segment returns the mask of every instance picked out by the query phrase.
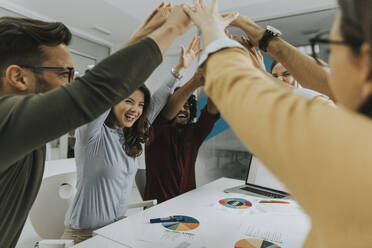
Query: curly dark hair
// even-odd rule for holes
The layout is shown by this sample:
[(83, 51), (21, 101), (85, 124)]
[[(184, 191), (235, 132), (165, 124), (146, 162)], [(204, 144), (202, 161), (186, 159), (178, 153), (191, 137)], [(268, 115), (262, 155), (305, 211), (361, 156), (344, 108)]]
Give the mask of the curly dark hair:
[[(196, 118), (197, 110), (197, 103), (196, 96), (193, 94), (188, 98), (187, 103), (189, 104), (190, 108), (190, 117), (188, 123), (188, 124), (192, 123), (195, 118)], [(181, 87), (177, 87), (174, 89), (174, 93), (175, 92)]]
[(6, 17), (0, 17), (0, 58), (1, 56), (0, 65), (0, 90), (2, 86), (2, 80), (5, 75), (6, 68), (10, 65), (14, 64), (39, 65), (47, 59), (48, 59), (47, 55), (43, 50), (41, 46), (43, 45), (52, 46), (56, 46), (60, 44), (68, 45), (70, 43), (72, 35), (69, 29), (65, 25), (60, 22), (44, 22), (44, 21), (27, 18), (21, 18), (4, 16)]
[[(141, 155), (143, 151), (141, 144), (148, 144), (150, 138), (149, 131), (149, 123), (147, 119), (147, 113), (150, 102), (150, 96), (151, 98), (150, 92), (146, 86), (142, 86), (138, 88), (144, 95), (144, 105), (142, 114), (138, 120), (134, 123), (132, 127), (128, 128), (123, 128), (124, 138), (125, 136), (125, 141), (122, 145), (123, 149), (127, 155), (133, 157), (137, 157)], [(109, 127), (113, 128), (117, 120), (115, 116), (112, 107), (108, 116), (105, 121), (105, 124)]]

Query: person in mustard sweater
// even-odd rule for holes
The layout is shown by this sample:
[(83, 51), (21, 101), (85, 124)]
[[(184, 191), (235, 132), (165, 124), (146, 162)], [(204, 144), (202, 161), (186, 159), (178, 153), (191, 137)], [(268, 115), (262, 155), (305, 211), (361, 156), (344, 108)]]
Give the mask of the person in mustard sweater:
[[(312, 229), (304, 245), (306, 247), (370, 247), (372, 242), (371, 216), (372, 202), (368, 197), (372, 192), (372, 156), (371, 152), (372, 146), (371, 96), (372, 92), (372, 45), (371, 24), (372, 1), (366, 0), (339, 0), (340, 10), (331, 32), (330, 39), (314, 40), (331, 44), (329, 84), (319, 86), (330, 90), (341, 107), (335, 108), (290, 93), (279, 86), (255, 67), (250, 56), (240, 48), (240, 44), (226, 38), (224, 28), (235, 18), (236, 14), (219, 16), (215, 0), (211, 10), (201, 1), (194, 1), (194, 7), (185, 6), (184, 9), (201, 31), (205, 49), (205, 53), (201, 55), (201, 61), (204, 65), (206, 81), (205, 90), (242, 142), (282, 181), (310, 216), (312, 221)], [(311, 58), (304, 58), (294, 52), (291, 47), (279, 37), (274, 37), (266, 44), (268, 52), (279, 49), (296, 57), (298, 64), (304, 59), (308, 70), (312, 70), (313, 78), (327, 76), (321, 67), (315, 67)], [(257, 26), (255, 35), (249, 37), (253, 45), (257, 46), (266, 31)], [(241, 17), (243, 21), (248, 19)]]

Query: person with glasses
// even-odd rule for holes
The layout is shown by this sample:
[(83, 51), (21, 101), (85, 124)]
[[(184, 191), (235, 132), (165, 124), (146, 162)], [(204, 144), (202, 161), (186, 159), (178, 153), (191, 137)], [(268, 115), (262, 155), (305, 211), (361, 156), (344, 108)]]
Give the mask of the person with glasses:
[[(150, 92), (144, 85), (131, 94), (130, 96), (108, 110), (95, 120), (77, 129), (75, 134), (76, 138), (75, 153), (77, 172), (77, 192), (65, 216), (65, 228), (62, 239), (72, 239), (76, 244), (92, 237), (92, 231), (112, 223), (124, 217), (128, 207), (135, 177), (139, 163), (138, 158), (142, 153), (142, 144), (147, 144), (150, 140), (149, 127), (165, 105), (174, 88), (178, 78), (170, 72), (164, 82), (150, 98)], [(198, 47), (200, 39), (194, 37), (190, 44), (189, 49), (181, 53), (179, 61), (173, 70), (179, 73), (188, 68), (199, 54)], [(166, 10), (171, 11), (170, 5)]]
[[(333, 101), (329, 99), (329, 97), (323, 94), (313, 90), (307, 88), (303, 88), (291, 74), (282, 64), (275, 60), (274, 60), (270, 67), (270, 72), (272, 76), (279, 80), (275, 80), (278, 84), (283, 86), (283, 87), (291, 89), (294, 94), (300, 95), (310, 99), (316, 100), (321, 102), (331, 104), (333, 107), (334, 105)], [(237, 36), (233, 37), (227, 33), (227, 34), (230, 39), (232, 38), (237, 41), (246, 48), (247, 51), (258, 67), (262, 69), (262, 71), (266, 72), (266, 68), (264, 62), (263, 56), (259, 50), (253, 47), (249, 40), (243, 36), (239, 39)]]
[[(279, 57), (292, 56), (291, 72), (295, 64), (305, 60), (303, 78), (310, 78), (308, 70), (315, 74), (312, 78), (313, 84), (321, 89), (331, 90), (340, 107), (336, 108), (297, 96), (280, 87), (258, 69), (249, 55), (242, 49), (240, 44), (225, 37), (224, 29), (228, 24), (237, 20), (245, 30), (249, 29), (250, 41), (257, 48), (266, 31), (244, 17), (237, 17), (237, 13), (220, 16), (216, 0), (213, 0), (212, 8), (207, 7), (202, 0), (194, 0), (194, 6), (185, 6), (184, 9), (201, 31), (205, 52), (201, 54), (200, 64), (204, 67), (206, 80), (205, 89), (231, 127), (243, 143), (281, 180), (311, 218), (312, 228), (303, 247), (369, 247), (371, 243), (372, 200), (368, 196), (372, 194), (372, 152), (372, 43), (371, 26), (372, 0), (338, 0), (340, 9), (332, 28), (329, 40), (321, 40), (330, 44), (329, 73), (320, 65), (316, 67), (316, 62), (312, 59), (299, 54), (279, 37), (275, 37), (265, 45), (267, 50)], [(283, 59), (285, 68), (290, 68), (290, 63)]]
[(100, 62), (91, 70), (87, 71), (83, 77), (77, 78), (69, 84), (73, 77), (73, 66), (70, 52), (67, 46), (71, 39), (71, 33), (65, 25), (58, 22), (54, 23), (25, 18), (0, 17), (0, 179), (0, 247), (15, 247), (31, 207), (38, 193), (43, 175), (45, 159), (45, 144), (75, 128), (92, 121), (140, 87), (160, 63), (164, 54), (176, 38), (190, 28), (190, 21), (179, 4), (164, 16), (163, 6), (156, 9), (122, 49)]
[[(325, 57), (329, 51), (329, 43), (327, 47), (326, 36), (329, 35), (323, 32), (313, 39), (308, 40), (312, 48), (312, 58), (303, 53), (280, 37), (281, 32), (273, 28), (274, 32), (270, 32), (270, 25), (265, 29), (259, 26), (247, 17), (239, 16), (239, 17), (230, 24), (243, 30), (249, 38), (249, 42), (258, 48), (260, 46), (258, 37), (263, 37), (265, 33), (272, 34), (267, 36), (269, 41), (266, 45), (265, 41), (260, 45), (264, 45), (268, 46), (263, 50), (271, 55), (277, 63), (280, 63), (296, 82), (301, 82), (301, 86), (319, 92), (335, 101), (335, 99), (329, 85), (329, 69), (327, 64), (322, 60), (317, 57), (320, 51)], [(324, 65), (319, 68), (319, 64)]]
[[(67, 67), (59, 66), (39, 66), (23, 65), (19, 65), (20, 67), (30, 69), (34, 71), (35, 73), (39, 73), (44, 70), (48, 70), (55, 71), (59, 76), (67, 78), (67, 82), (69, 83), (74, 80), (74, 78), (75, 72), (74, 67), (65, 66)], [(46, 91), (48, 90), (43, 90), (43, 92)]]
[(165, 201), (196, 188), (195, 171), (195, 164), (199, 149), (205, 139), (211, 132), (215, 123), (219, 118), (219, 113), (212, 101), (209, 99), (207, 104), (201, 111), (201, 115), (195, 123), (193, 121), (196, 116), (197, 108), (197, 102), (193, 92), (204, 84), (204, 79), (201, 71), (197, 71), (191, 79), (180, 88), (176, 88), (174, 93), (161, 113), (151, 126), (152, 138), (145, 150), (146, 172), (145, 199), (157, 199), (159, 203)]

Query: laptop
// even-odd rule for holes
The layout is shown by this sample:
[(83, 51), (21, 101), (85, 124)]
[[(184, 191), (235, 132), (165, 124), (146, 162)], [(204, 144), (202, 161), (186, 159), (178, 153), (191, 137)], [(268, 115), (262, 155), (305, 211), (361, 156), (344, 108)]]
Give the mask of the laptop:
[(266, 167), (259, 159), (252, 155), (249, 162), (246, 180), (244, 185), (239, 186), (231, 188), (225, 189), (224, 192), (229, 193), (238, 193), (261, 197), (275, 198), (286, 199), (290, 199), (290, 195), (285, 187)]

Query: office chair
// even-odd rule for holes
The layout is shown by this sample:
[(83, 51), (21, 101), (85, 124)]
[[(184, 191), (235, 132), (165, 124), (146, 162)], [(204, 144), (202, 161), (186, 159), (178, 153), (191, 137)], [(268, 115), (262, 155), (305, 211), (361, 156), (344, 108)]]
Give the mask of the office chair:
[(39, 236), (44, 239), (58, 239), (62, 236), (64, 229), (64, 221), (65, 215), (75, 194), (76, 172), (68, 172), (65, 173), (54, 175), (43, 179), (38, 195), (29, 214), (32, 226)]
[(143, 199), (144, 199), (144, 195), (146, 180), (146, 170), (144, 169), (139, 168), (137, 171), (135, 178), (135, 182), (137, 186), (139, 192), (142, 198)]
[[(76, 170), (75, 159), (64, 159), (62, 160), (52, 160), (46, 162), (44, 177), (37, 197), (29, 214), (31, 224), (38, 235), (43, 239), (58, 239), (62, 236), (64, 229), (64, 221), (65, 215), (70, 205), (74, 198), (76, 191), (75, 187), (76, 183)], [(151, 207), (157, 204), (157, 200), (151, 200), (147, 201), (142, 201), (128, 204), (128, 209), (138, 208)], [(145, 179), (142, 184), (144, 189)]]

